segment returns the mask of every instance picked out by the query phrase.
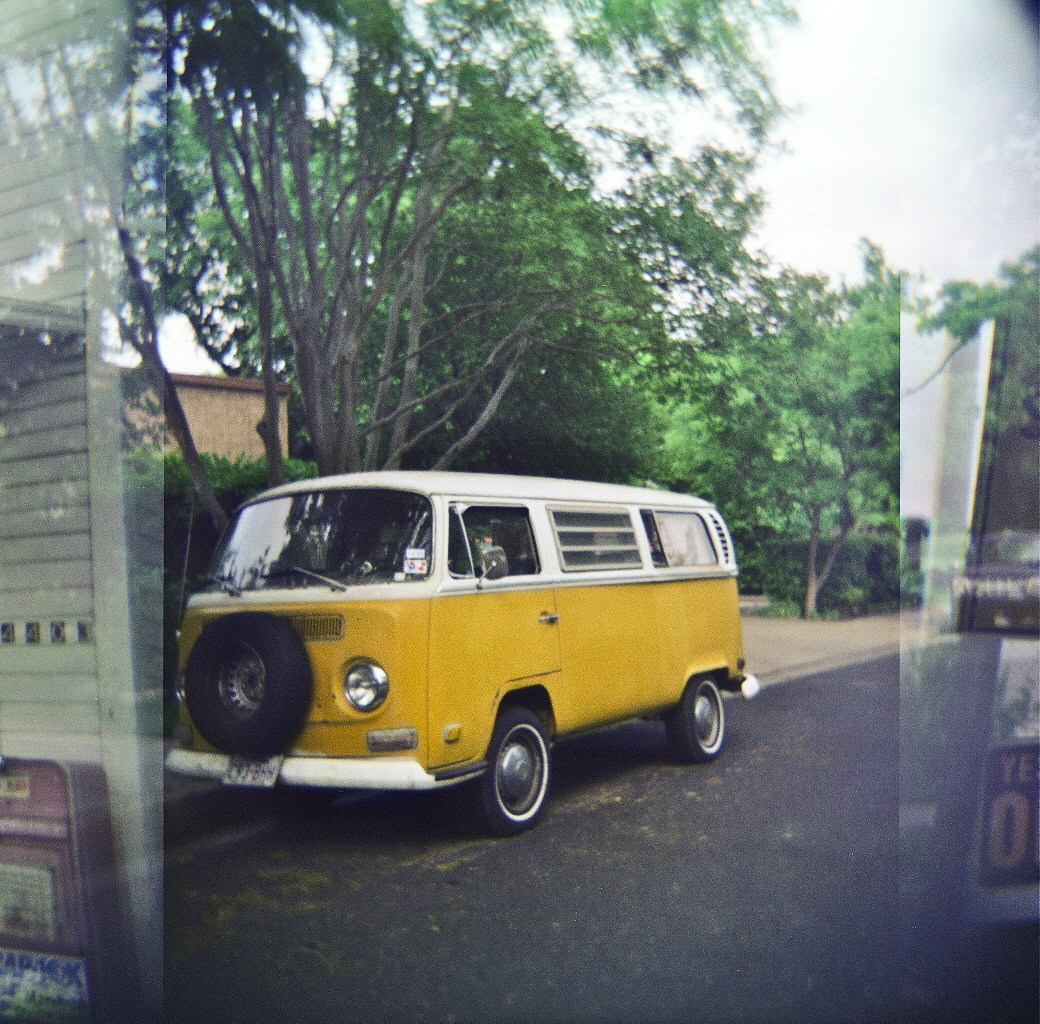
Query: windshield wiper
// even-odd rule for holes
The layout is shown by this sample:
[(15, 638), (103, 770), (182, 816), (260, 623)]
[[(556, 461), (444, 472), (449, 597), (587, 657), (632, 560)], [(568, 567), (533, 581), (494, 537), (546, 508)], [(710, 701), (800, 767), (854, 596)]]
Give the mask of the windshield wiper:
[(237, 597), (242, 595), (242, 589), (228, 576), (209, 575), (205, 578), (204, 582), (208, 584), (219, 584), (222, 590), (232, 596)]
[(297, 565), (291, 565), (277, 573), (272, 575), (278, 575), (290, 572), (297, 572), (303, 575), (314, 579), (325, 584), (334, 590), (345, 591), (349, 588), (340, 581), (331, 578)]

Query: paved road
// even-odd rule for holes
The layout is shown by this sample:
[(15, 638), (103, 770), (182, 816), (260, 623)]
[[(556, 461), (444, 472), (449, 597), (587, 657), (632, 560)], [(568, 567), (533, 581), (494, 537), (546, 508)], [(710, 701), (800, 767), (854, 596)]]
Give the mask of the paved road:
[(786, 619), (757, 614), (745, 614), (742, 618), (744, 646), (748, 667), (766, 685), (898, 652), (902, 641), (913, 636), (918, 625), (915, 613), (905, 613), (862, 617), (841, 621)]
[(166, 893), (167, 1021), (220, 1022), (394, 1021), (403, 1022), (877, 1021), (898, 1019), (897, 748), (898, 658), (890, 657), (766, 688), (755, 702), (727, 701), (728, 745), (716, 763), (689, 769), (668, 762), (660, 725), (639, 722), (558, 746), (549, 813), (541, 827), (509, 841), (486, 841), (471, 834), (450, 793), (276, 806), (256, 795), (215, 791), (171, 808)]

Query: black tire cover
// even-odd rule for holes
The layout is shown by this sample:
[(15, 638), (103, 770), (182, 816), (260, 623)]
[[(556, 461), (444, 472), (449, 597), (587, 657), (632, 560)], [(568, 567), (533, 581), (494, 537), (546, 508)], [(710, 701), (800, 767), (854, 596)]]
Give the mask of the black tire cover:
[(284, 751), (300, 731), (312, 702), (313, 688), (310, 663), (303, 642), (287, 620), (260, 611), (228, 614), (207, 624), (196, 641), (186, 665), (184, 685), (187, 708), (195, 727), (210, 744), (225, 753), (256, 759), (265, 758)]

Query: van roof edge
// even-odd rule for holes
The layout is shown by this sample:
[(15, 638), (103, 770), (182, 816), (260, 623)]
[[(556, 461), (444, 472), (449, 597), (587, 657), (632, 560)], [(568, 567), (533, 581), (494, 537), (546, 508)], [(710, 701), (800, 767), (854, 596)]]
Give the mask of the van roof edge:
[(385, 487), (417, 491), (425, 494), (483, 498), (512, 498), (521, 497), (541, 500), (615, 502), (708, 508), (713, 506), (711, 502), (698, 497), (655, 488), (568, 479), (530, 476), (463, 472), (411, 470), (378, 470), (312, 478), (278, 486), (258, 494), (254, 500), (321, 488), (369, 487)]

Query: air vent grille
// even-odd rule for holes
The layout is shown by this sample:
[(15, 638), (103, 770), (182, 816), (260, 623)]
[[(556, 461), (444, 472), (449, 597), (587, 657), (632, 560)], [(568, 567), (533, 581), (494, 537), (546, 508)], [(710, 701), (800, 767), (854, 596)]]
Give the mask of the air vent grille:
[(722, 561), (727, 564), (731, 564), (734, 560), (730, 541), (726, 530), (720, 519), (714, 515), (709, 516), (715, 534), (718, 541), (720, 551), (722, 555)]
[(342, 638), (344, 629), (344, 620), (342, 615), (326, 614), (304, 614), (291, 616), (290, 622), (293, 628), (304, 641), (325, 641), (338, 640)]

